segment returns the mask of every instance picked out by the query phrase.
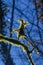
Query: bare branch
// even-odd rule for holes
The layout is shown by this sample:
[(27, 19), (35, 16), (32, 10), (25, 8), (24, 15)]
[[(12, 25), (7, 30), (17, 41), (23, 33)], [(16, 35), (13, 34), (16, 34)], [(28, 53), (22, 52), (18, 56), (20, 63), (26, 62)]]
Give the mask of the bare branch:
[(14, 45), (17, 46), (21, 46), (26, 52), (28, 56), (28, 60), (30, 60), (30, 63), (33, 65), (35, 65), (30, 55), (31, 53), (31, 52), (26, 45), (25, 45), (17, 40), (15, 40), (11, 38), (4, 37), (4, 36), (0, 34), (0, 42), (9, 42), (9, 43)]

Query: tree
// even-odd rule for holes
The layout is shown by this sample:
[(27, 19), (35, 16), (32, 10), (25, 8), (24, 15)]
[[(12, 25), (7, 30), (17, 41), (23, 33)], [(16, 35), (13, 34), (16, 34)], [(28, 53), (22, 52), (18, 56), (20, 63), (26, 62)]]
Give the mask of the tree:
[[(10, 22), (10, 26), (6, 26), (5, 25), (4, 23), (3, 25), (3, 23), (4, 19), (3, 19), (5, 15), (3, 13), (3, 16), (0, 16), (0, 21), (1, 19), (0, 23), (1, 21), (0, 28), (0, 44), (2, 45), (1, 50), (2, 55), (5, 59), (6, 63), (5, 64), (7, 65), (7, 63), (8, 62), (12, 61), (10, 62), (12, 63), (8, 64), (9, 65), (14, 65), (13, 62), (12, 58), (11, 57), (10, 53), (12, 46), (10, 45), (13, 45), (15, 47), (16, 46), (15, 50), (16, 48), (19, 49), (16, 47), (20, 47), (19, 50), (23, 49), (22, 50), (24, 52), (21, 52), (21, 53), (25, 52), (23, 53), (26, 54), (27, 58), (26, 61), (27, 59), (28, 63), (31, 63), (27, 65), (32, 65), (30, 64), (35, 65), (35, 64), (39, 65), (37, 62), (41, 60), (42, 62), (43, 58), (43, 50), (41, 49), (43, 46), (43, 34), (42, 36), (43, 30), (43, 26), (42, 28), (43, 22), (42, 24), (43, 20), (42, 22), (43, 18), (43, 15), (41, 15), (42, 11), (43, 7), (42, 6), (42, 2), (40, 2), (40, 0), (38, 2), (38, 4), (36, 0), (26, 0), (26, 2), (23, 1), (25, 0), (20, 1), (22, 0), (14, 1), (16, 0), (13, 0), (12, 8), (12, 12), (10, 13), (11, 15), (11, 19), (10, 20), (12, 21), (8, 21), (7, 24), (8, 25)], [(23, 33), (22, 32), (24, 31), (24, 32), (23, 36), (24, 34), (26, 38), (19, 38), (18, 40), (17, 36), (18, 35), (14, 33), (12, 34), (11, 35), (12, 30), (16, 31), (13, 29), (17, 29), (15, 28), (17, 24), (18, 26), (19, 24), (20, 29), (18, 30), (20, 31), (19, 35)], [(29, 26), (28, 24), (25, 28), (25, 30), (23, 26), (20, 27), (19, 23), (17, 19), (21, 19), (21, 20), (25, 21), (25, 20), (29, 22)], [(9, 30), (10, 32), (10, 37), (8, 36), (7, 38), (7, 34), (6, 36), (4, 30), (8, 30), (7, 31)], [(38, 14), (39, 12), (39, 7), (41, 11), (40, 15)], [(7, 53), (9, 55), (6, 57), (5, 58), (6, 55), (6, 51), (7, 49)], [(7, 27), (6, 29), (3, 29), (3, 26), (4, 24), (5, 27), (4, 28)], [(24, 59), (21, 59), (22, 62), (23, 64), (24, 65), (24, 61), (22, 61)], [(21, 32), (21, 28), (22, 28), (23, 31)], [(10, 5), (9, 3), (9, 7), (12, 7)], [(24, 7), (21, 7), (22, 4)], [(20, 52), (19, 51), (18, 56), (20, 53)], [(8, 56), (8, 58), (6, 61), (6, 59)], [(7, 33), (8, 35), (9, 33), (9, 32)], [(7, 44), (6, 43), (8, 43), (8, 47)], [(22, 57), (20, 56), (19, 56), (20, 58)], [(41, 59), (39, 58), (42, 57)], [(41, 6), (42, 8), (40, 8)], [(41, 21), (40, 19), (41, 17)], [(3, 54), (2, 52), (3, 50)], [(21, 63), (20, 65), (22, 65)], [(2, 7), (1, 8), (2, 10)], [(6, 50), (5, 49), (6, 47)], [(20, 61), (19, 62), (20, 64)]]
[[(5, 17), (8, 12), (7, 7), (7, 5), (1, 0), (0, 3), (0, 33), (4, 35), (5, 35), (6, 31), (5, 33), (4, 29), (6, 26), (6, 22), (4, 22), (4, 15)], [(1, 53), (3, 57), (2, 60), (5, 64), (6, 65), (14, 65), (14, 64), (11, 57), (9, 48), (8, 47), (6, 44), (2, 44), (5, 42), (2, 42), (1, 45)], [(6, 53), (6, 51), (7, 51), (7, 52)], [(4, 58), (4, 59), (3, 60), (3, 58)]]

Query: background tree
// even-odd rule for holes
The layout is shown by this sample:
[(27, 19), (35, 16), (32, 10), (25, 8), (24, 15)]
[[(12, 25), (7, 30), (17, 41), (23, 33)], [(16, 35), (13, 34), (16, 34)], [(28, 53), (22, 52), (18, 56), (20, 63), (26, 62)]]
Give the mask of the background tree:
[[(32, 65), (37, 64), (35, 65), (40, 65), (40, 63), (43, 65), (42, 60), (43, 62), (43, 48), (42, 50), (43, 46), (43, 15), (41, 15), (42, 13), (43, 7), (41, 6), (43, 6), (42, 2), (39, 1), (41, 0), (24, 0), (26, 1), (22, 0), (13, 0), (13, 4), (12, 6), (12, 1), (11, 0), (9, 1), (10, 0), (5, 1), (7, 0), (4, 1), (5, 3), (8, 2), (7, 4), (10, 9), (10, 12), (8, 12), (7, 16), (0, 17), (1, 18), (5, 17), (5, 20), (3, 18), (3, 22), (4, 21), (6, 20), (7, 21), (5, 22), (4, 25), (6, 24), (5, 23), (8, 23), (7, 24), (7, 26), (3, 27), (2, 28), (3, 24), (3, 23), (1, 21), (0, 33), (1, 31), (4, 32), (0, 34), (0, 42), (1, 42), (5, 43), (2, 45), (5, 45), (6, 43), (9, 52), (6, 52), (10, 54), (8, 57), (12, 57), (13, 58), (12, 62), (15, 62), (15, 65), (17, 64), (18, 65), (25, 65), (23, 64), (27, 65), (31, 65), (32, 63)], [(18, 33), (14, 33), (12, 34), (10, 33), (11, 31), (16, 29), (19, 28), (20, 24), (18, 23), (18, 19), (21, 19), (25, 21), (26, 22), (27, 20), (30, 24), (26, 26), (25, 30), (24, 31), (25, 36), (26, 34), (26, 39), (20, 38), (18, 41), (17, 34)], [(1, 48), (1, 52), (3, 56), (2, 50), (4, 48), (0, 47)], [(7, 32), (5, 36), (5, 29)], [(10, 44), (14, 44), (15, 45), (10, 45)], [(4, 52), (5, 50), (6, 49), (3, 50)], [(41, 11), (41, 13), (39, 12)], [(4, 56), (6, 56), (5, 54)], [(40, 13), (40, 16), (39, 14)]]
[[(7, 25), (5, 20), (4, 17), (7, 16), (8, 10), (9, 12), (8, 8), (7, 4), (6, 4), (1, 0), (0, 1), (0, 33), (4, 35), (6, 35), (6, 31), (5, 30)], [(7, 45), (5, 45), (7, 44), (2, 42), (1, 45), (1, 50), (2, 60), (5, 64), (6, 65), (14, 65), (13, 61), (10, 54), (10, 51)]]

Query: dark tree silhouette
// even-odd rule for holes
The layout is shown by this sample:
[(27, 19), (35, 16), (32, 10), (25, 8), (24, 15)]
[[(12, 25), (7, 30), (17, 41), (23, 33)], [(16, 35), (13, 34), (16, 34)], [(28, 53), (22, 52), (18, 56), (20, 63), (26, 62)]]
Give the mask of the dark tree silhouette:
[[(7, 5), (1, 0), (0, 1), (0, 33), (4, 35), (5, 35), (4, 29), (6, 22), (4, 22), (4, 15), (5, 17), (7, 12), (8, 13), (7, 9)], [(1, 53), (5, 60), (4, 62), (2, 58), (2, 60), (5, 64), (6, 65), (14, 65), (13, 61), (11, 57), (9, 49), (7, 45), (6, 44), (5, 45), (3, 41), (1, 44)]]

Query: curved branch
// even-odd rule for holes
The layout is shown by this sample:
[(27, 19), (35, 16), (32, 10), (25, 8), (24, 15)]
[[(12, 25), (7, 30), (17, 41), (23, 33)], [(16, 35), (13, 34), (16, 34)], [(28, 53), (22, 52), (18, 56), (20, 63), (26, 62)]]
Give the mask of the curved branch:
[(28, 60), (30, 60), (30, 63), (33, 65), (35, 65), (30, 55), (31, 52), (33, 52), (29, 50), (27, 46), (20, 42), (11, 38), (4, 37), (4, 36), (0, 34), (0, 42), (9, 42), (10, 44), (14, 44), (13, 45), (22, 47), (22, 50), (23, 48), (26, 52), (28, 56)]

